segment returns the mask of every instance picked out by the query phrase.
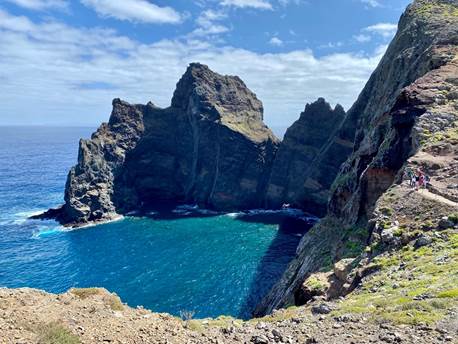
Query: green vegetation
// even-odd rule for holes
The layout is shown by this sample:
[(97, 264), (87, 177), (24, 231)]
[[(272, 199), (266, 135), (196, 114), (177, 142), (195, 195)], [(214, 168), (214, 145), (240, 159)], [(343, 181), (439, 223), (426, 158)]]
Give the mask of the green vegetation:
[(309, 287), (311, 291), (319, 292), (323, 291), (327, 286), (319, 279), (315, 276), (312, 275), (307, 279), (305, 283), (307, 287)]
[(442, 298), (458, 298), (458, 288), (454, 288), (454, 289), (447, 290), (439, 293), (437, 296), (437, 297)]
[(428, 18), (434, 14), (442, 15), (442, 16), (451, 18), (458, 17), (458, 8), (450, 4), (425, 2), (422, 5), (416, 8), (416, 13), (425, 18)]
[(458, 122), (454, 122), (454, 127), (444, 131), (433, 133), (428, 132), (430, 131), (425, 130), (424, 133), (425, 137), (427, 138), (427, 142), (431, 144), (435, 144), (440, 142), (445, 141), (449, 142), (453, 144), (458, 144)]
[(355, 226), (347, 229), (344, 238), (344, 246), (340, 258), (354, 258), (359, 256), (365, 250), (367, 242), (369, 235), (366, 224), (361, 226)]
[(346, 174), (339, 174), (334, 181), (331, 187), (331, 193), (332, 193), (340, 186), (347, 184), (347, 183), (353, 176), (353, 175), (349, 173), (344, 173)]
[(293, 318), (298, 316), (298, 315), (301, 311), (301, 307), (292, 306), (278, 311), (277, 311), (270, 315), (260, 318), (253, 319), (248, 321), (249, 323), (253, 323), (255, 324), (261, 321), (264, 322), (279, 322)]
[(383, 213), (382, 214), (389, 216), (392, 216), (393, 214), (393, 209), (386, 207), (383, 207), (379, 210)]
[(201, 320), (190, 320), (185, 322), (185, 327), (188, 329), (199, 333), (204, 331), (204, 327)]
[[(102, 294), (102, 289), (98, 288), (72, 288), (69, 292), (84, 300), (92, 296), (98, 295)], [(120, 299), (117, 295), (113, 294), (111, 294), (105, 300), (108, 306), (114, 311), (121, 311), (125, 308), (124, 307)]]
[(38, 335), (40, 344), (79, 344), (80, 342), (79, 338), (62, 325), (56, 322), (53, 322), (39, 327), (36, 331)]
[(101, 293), (101, 290), (98, 288), (72, 288), (69, 292), (75, 295), (81, 299), (85, 299), (91, 296), (97, 295)]
[(450, 215), (449, 215), (448, 219), (454, 223), (454, 224), (458, 224), (458, 213), (454, 213)]
[[(374, 259), (374, 263), (380, 270), (366, 279), (361, 289), (356, 291), (343, 300), (335, 314), (362, 313), (377, 321), (388, 321), (398, 324), (432, 324), (443, 318), (449, 310), (458, 307), (458, 258), (458, 235), (451, 230), (443, 232), (447, 238), (437, 240), (430, 246), (420, 248), (416, 250), (410, 246), (406, 246), (399, 251), (392, 253), (385, 253)], [(402, 262), (404, 266), (402, 270), (398, 268)]]
[(114, 311), (121, 311), (125, 308), (124, 307), (119, 297), (115, 295), (111, 295), (108, 300), (108, 306)]

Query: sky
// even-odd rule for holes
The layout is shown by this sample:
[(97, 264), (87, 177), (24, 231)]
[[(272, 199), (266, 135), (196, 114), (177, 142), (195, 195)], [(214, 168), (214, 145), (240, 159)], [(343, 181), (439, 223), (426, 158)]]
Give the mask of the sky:
[(161, 107), (168, 107), (176, 84), (190, 62), (204, 63), (219, 74), (239, 75), (264, 104), (266, 123), (273, 127), (285, 127), (295, 121), (307, 103), (323, 97), (333, 105), (339, 103), (349, 109), (378, 63), (396, 31), (397, 21), (410, 0), (0, 0), (0, 125), (96, 126), (109, 118), (112, 98), (121, 98), (132, 103), (146, 103), (150, 101)]

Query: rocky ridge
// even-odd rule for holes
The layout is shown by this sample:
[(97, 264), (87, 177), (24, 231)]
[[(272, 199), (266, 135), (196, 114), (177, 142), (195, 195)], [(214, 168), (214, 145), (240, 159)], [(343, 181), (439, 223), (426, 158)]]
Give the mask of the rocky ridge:
[(314, 103), (307, 105), (299, 120), (288, 130), (282, 144), (263, 122), (263, 105), (237, 76), (223, 76), (213, 72), (205, 65), (192, 63), (177, 85), (170, 107), (163, 109), (157, 107), (151, 102), (146, 105), (132, 105), (119, 99), (113, 100), (113, 110), (108, 123), (104, 123), (88, 140), (80, 140), (78, 163), (69, 172), (65, 193), (65, 203), (61, 209), (53, 209), (35, 218), (57, 218), (63, 225), (75, 227), (116, 219), (121, 215), (144, 210), (163, 204), (193, 203), (205, 208), (221, 211), (229, 211), (259, 208), (280, 208), (284, 203), (322, 215), (329, 195), (330, 185), (337, 173), (340, 162), (338, 158), (327, 164), (328, 171), (315, 193), (308, 190), (315, 182), (306, 177), (305, 172), (321, 154), (332, 134), (345, 117), (345, 112), (339, 104), (334, 110), (321, 98)]
[(170, 107), (162, 110), (151, 103), (144, 105), (131, 105), (118, 99), (113, 100), (113, 110), (109, 122), (101, 126), (90, 140), (80, 140), (78, 163), (69, 173), (65, 193), (65, 204), (61, 209), (49, 211), (44, 217), (56, 217), (65, 225), (76, 226), (113, 219), (122, 214), (168, 201), (172, 203), (192, 202), (204, 207), (220, 210), (257, 208), (262, 206), (262, 198), (279, 141), (263, 122), (263, 105), (238, 77), (223, 76), (211, 71), (207, 66), (195, 63), (191, 65), (178, 83)]
[[(358, 100), (349, 112), (340, 130), (354, 126), (355, 137), (353, 152), (343, 165), (332, 187), (327, 216), (302, 239), (297, 251), (297, 255), (280, 281), (257, 309), (257, 314), (268, 313), (277, 308), (304, 302), (304, 284), (311, 275), (343, 258), (358, 258), (369, 264), (380, 252), (372, 252), (370, 247), (359, 256), (358, 249), (363, 252), (365, 245), (377, 240), (377, 233), (374, 229), (377, 217), (377, 202), (388, 196), (388, 192), (402, 186), (403, 172), (409, 161), (417, 161), (426, 154), (430, 156), (420, 164), (432, 178), (428, 192), (436, 192), (439, 188), (443, 197), (454, 199), (454, 176), (458, 173), (454, 160), (456, 148), (457, 109), (455, 95), (457, 69), (458, 18), (456, 2), (443, 0), (429, 1), (418, 0), (408, 7), (400, 22), (398, 32), (377, 69), (373, 74)], [(442, 210), (443, 203), (436, 199), (438, 211), (428, 221), (436, 222), (442, 217), (452, 214), (457, 205)], [(414, 197), (402, 197), (404, 204), (414, 206), (420, 214), (425, 204)], [(360, 283), (360, 275), (355, 281), (345, 285), (344, 295)], [(431, 165), (431, 161), (444, 159), (443, 171)], [(400, 209), (396, 216), (400, 218), (411, 216)], [(447, 146), (444, 152), (434, 145)], [(391, 202), (396, 201), (393, 195)]]

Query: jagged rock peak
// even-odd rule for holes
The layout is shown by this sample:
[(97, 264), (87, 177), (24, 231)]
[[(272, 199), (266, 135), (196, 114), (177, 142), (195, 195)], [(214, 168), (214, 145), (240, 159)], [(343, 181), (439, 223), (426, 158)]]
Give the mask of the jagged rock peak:
[(326, 114), (331, 115), (334, 113), (336, 113), (343, 116), (345, 115), (345, 111), (343, 107), (339, 104), (335, 104), (337, 105), (333, 109), (331, 105), (325, 100), (326, 99), (321, 97), (316, 100), (316, 101), (311, 103), (307, 103), (304, 110), (301, 114), (301, 116), (307, 117), (307, 116), (319, 113), (324, 115)]
[(213, 72), (208, 66), (198, 63), (191, 63), (178, 83), (172, 99), (172, 108), (177, 108), (194, 114), (198, 119), (202, 119), (204, 115), (206, 119), (216, 121), (258, 142), (269, 140), (279, 141), (263, 122), (263, 106), (254, 93), (248, 89), (244, 82), (238, 76), (226, 76)]
[[(283, 202), (288, 202), (297, 207), (303, 208), (318, 215), (323, 215), (326, 209), (329, 194), (329, 190), (318, 190), (316, 185), (320, 183), (310, 177), (309, 172), (315, 160), (345, 117), (345, 112), (342, 106), (337, 105), (334, 110), (324, 98), (319, 98), (318, 100), (306, 106), (300, 117), (287, 131), (274, 163), (266, 197), (266, 203), (272, 207), (278, 207)], [(336, 165), (326, 171), (321, 178), (326, 178), (330, 186), (340, 166)]]

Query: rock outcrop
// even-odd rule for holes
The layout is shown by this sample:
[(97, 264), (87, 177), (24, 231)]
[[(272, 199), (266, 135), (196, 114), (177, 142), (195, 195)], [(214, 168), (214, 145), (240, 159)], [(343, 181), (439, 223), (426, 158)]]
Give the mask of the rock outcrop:
[[(325, 214), (329, 195), (330, 186), (337, 175), (341, 162), (340, 156), (331, 161), (325, 172), (321, 174), (320, 185), (309, 177), (314, 160), (318, 158), (328, 142), (335, 134), (336, 130), (345, 118), (345, 111), (339, 104), (333, 109), (322, 97), (315, 102), (307, 105), (300, 117), (287, 131), (275, 159), (266, 195), (267, 207), (278, 208), (284, 203), (288, 203), (295, 207), (304, 209), (318, 216)], [(323, 187), (324, 183), (329, 187)]]
[(113, 102), (113, 111), (109, 122), (101, 126), (90, 140), (81, 140), (79, 149), (78, 164), (70, 171), (66, 185), (65, 202), (57, 217), (63, 224), (76, 225), (112, 219), (116, 216), (166, 200), (173, 202), (193, 202), (205, 207), (221, 210), (231, 210), (261, 207), (263, 197), (279, 141), (263, 122), (263, 105), (238, 77), (223, 76), (213, 72), (206, 66), (192, 63), (177, 85), (170, 108), (161, 109), (150, 103), (146, 105), (131, 105), (118, 99)]
[[(458, 3), (453, 0), (417, 0), (409, 7), (401, 18), (398, 31), (382, 60), (354, 105), (349, 111), (336, 136), (329, 142), (328, 146), (315, 162), (315, 172), (317, 177), (326, 170), (327, 161), (333, 160), (336, 151), (349, 155), (332, 186), (327, 216), (302, 239), (297, 251), (297, 255), (282, 278), (258, 307), (257, 314), (264, 314), (283, 306), (296, 303), (297, 293), (310, 274), (333, 262), (345, 257), (349, 239), (364, 245), (370, 240), (376, 215), (376, 204), (379, 199), (386, 196), (386, 191), (401, 181), (403, 168), (410, 157), (424, 156), (430, 138), (443, 139), (449, 153), (454, 151), (451, 139), (456, 131), (458, 114), (455, 89), (456, 85), (458, 42)], [(432, 188), (443, 183), (433, 179), (431, 183)], [(451, 158), (445, 170), (454, 169)], [(448, 189), (447, 193), (450, 200), (453, 193)], [(419, 210), (422, 204), (416, 204)]]
[(454, 343), (458, 337), (453, 328), (454, 320), (452, 316), (436, 329), (426, 326), (379, 324), (357, 314), (347, 314), (340, 316), (326, 316), (320, 315), (335, 309), (337, 305), (320, 303), (311, 307), (304, 307), (279, 311), (274, 315), (261, 319), (255, 319), (244, 321), (225, 316), (214, 319), (181, 319), (170, 315), (154, 313), (141, 307), (133, 308), (121, 303), (118, 296), (103, 289), (72, 289), (66, 293), (57, 295), (31, 289), (0, 289), (0, 338), (2, 344), (18, 343), (31, 344), (54, 343), (84, 344), (105, 343), (118, 343), (133, 344), (144, 343), (159, 344), (163, 343), (176, 344), (212, 344), (216, 343), (227, 344), (252, 343), (262, 344), (277, 343), (315, 343), (338, 344), (347, 342), (362, 343), (409, 343), (421, 344)]

